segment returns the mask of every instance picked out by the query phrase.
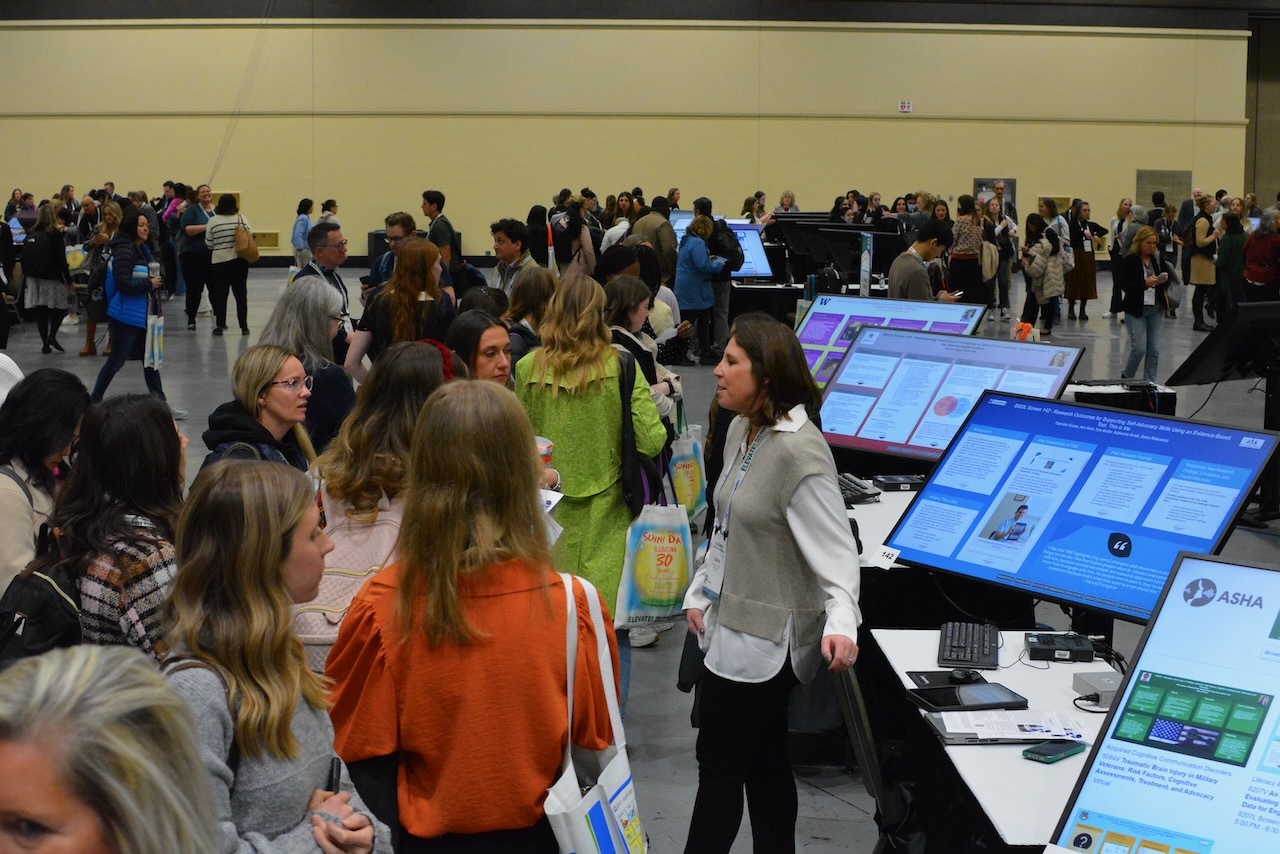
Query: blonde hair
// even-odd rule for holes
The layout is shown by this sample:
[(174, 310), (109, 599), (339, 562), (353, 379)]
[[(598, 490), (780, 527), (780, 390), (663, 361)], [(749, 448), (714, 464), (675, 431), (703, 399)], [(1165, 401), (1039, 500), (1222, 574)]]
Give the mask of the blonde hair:
[(324, 679), (307, 667), (301, 642), (291, 629), (293, 602), (282, 575), (294, 531), (316, 499), (311, 478), (291, 467), (240, 460), (222, 460), (207, 467), (197, 478), (180, 517), (176, 542), (178, 570), (162, 612), (166, 639), (224, 675), (233, 707), (237, 707), (234, 738), (245, 756), (292, 760), (299, 756), (300, 745), (291, 728), (299, 695), (313, 708), (326, 709)]
[(1143, 225), (1135, 234), (1130, 244), (1129, 255), (1138, 255), (1142, 243), (1149, 238), (1157, 234), (1153, 227)]
[(399, 544), (399, 587), (396, 616), (406, 636), (423, 631), (432, 647), (444, 643), (468, 644), (482, 636), (466, 616), (459, 585), (462, 578), (478, 575), (495, 563), (519, 559), (536, 566), (551, 566), (544, 511), (538, 489), (542, 476), (531, 423), (516, 397), (496, 384), (480, 381), (450, 383), (432, 393), (416, 423), (404, 517)]
[(534, 350), (532, 376), (537, 380), (550, 386), (553, 399), (559, 393), (561, 380), (576, 378), (580, 381), (576, 390), (580, 391), (603, 384), (608, 366), (617, 359), (604, 313), (606, 298), (602, 288), (594, 279), (575, 274), (562, 279), (549, 305), (547, 314), (538, 330), (543, 346)]
[(419, 342), (402, 342), (389, 347), (375, 363), (366, 382), (359, 389), (356, 405), (344, 421), (338, 435), (317, 461), (316, 470), (330, 495), (351, 505), (348, 515), (354, 519), (372, 521), (377, 515), (380, 498), (385, 494), (390, 502), (402, 493), (408, 481), (408, 464), (415, 425), (427, 397), (444, 382), (442, 353), (435, 345)]
[(81, 803), (94, 812), (113, 851), (135, 854), (170, 854), (177, 851), (210, 854), (221, 850), (221, 835), (212, 812), (207, 773), (197, 750), (191, 712), (171, 689), (149, 658), (127, 646), (78, 645), (20, 661), (0, 675), (0, 742), (38, 742), (50, 764), (58, 765), (58, 777)]
[[(273, 344), (259, 344), (246, 349), (237, 359), (232, 370), (233, 393), (236, 400), (255, 420), (259, 419), (261, 408), (258, 400), (268, 389), (271, 383), (290, 358), (295, 358), (302, 364), (302, 358), (289, 350)], [(309, 463), (316, 460), (315, 449), (303, 424), (299, 423), (290, 428), (293, 435)]]
[(705, 240), (711, 235), (713, 228), (713, 224), (710, 218), (699, 213), (687, 226), (687, 233), (690, 233)]

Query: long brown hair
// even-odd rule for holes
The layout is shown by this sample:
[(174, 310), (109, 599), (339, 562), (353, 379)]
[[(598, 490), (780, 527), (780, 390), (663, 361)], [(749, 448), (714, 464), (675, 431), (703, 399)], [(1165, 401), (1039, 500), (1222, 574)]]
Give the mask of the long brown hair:
[(430, 302), (425, 308), (425, 314), (429, 314), (440, 301), (440, 290), (433, 276), (433, 270), (440, 257), (439, 249), (429, 241), (415, 238), (407, 241), (396, 261), (395, 268), (386, 287), (390, 310), (392, 342), (410, 341), (418, 339), (418, 322), (416, 304), (424, 293)]
[(730, 336), (746, 354), (750, 362), (753, 376), (759, 385), (762, 404), (755, 417), (756, 423), (773, 426), (794, 406), (804, 404), (810, 419), (816, 419), (819, 414), (821, 395), (809, 370), (801, 345), (791, 328), (763, 312), (752, 312), (736, 318)]
[(499, 385), (481, 380), (450, 383), (431, 394), (418, 419), (415, 430), (404, 518), (398, 545), (399, 563), (398, 621), (406, 636), (423, 631), (432, 647), (444, 643), (466, 644), (481, 637), (466, 615), (459, 587), (462, 578), (479, 574), (495, 563), (519, 559), (536, 566), (551, 566), (544, 510), (538, 489), (542, 467), (537, 454), (532, 426), (517, 398)]
[(179, 520), (176, 545), (178, 570), (162, 612), (166, 640), (219, 671), (226, 680), (233, 706), (237, 707), (234, 739), (245, 756), (297, 759), (301, 746), (291, 728), (299, 696), (314, 709), (326, 709), (324, 678), (308, 669), (301, 642), (292, 630), (292, 600), (282, 574), (294, 531), (316, 499), (311, 478), (292, 467), (241, 460), (222, 460), (207, 467), (197, 478)]
[(371, 370), (367, 382), (360, 387), (355, 407), (343, 422), (339, 434), (317, 461), (317, 471), (330, 495), (351, 505), (348, 515), (358, 519), (374, 519), (382, 495), (393, 501), (402, 493), (407, 483), (413, 431), (422, 407), (429, 395), (444, 382), (442, 354), (436, 346), (420, 342), (400, 342), (384, 351)]

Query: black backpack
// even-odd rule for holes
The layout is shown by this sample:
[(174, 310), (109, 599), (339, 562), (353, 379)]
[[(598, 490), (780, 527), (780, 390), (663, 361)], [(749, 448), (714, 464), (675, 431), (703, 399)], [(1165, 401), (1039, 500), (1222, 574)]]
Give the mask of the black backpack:
[(83, 635), (78, 587), (78, 574), (64, 561), (54, 566), (31, 569), (16, 577), (0, 599), (0, 669), (6, 668), (17, 660), (41, 654), (55, 648), (71, 646), (81, 643)]
[(742, 268), (745, 262), (745, 255), (736, 234), (723, 220), (717, 219), (713, 221), (713, 229), (708, 245), (711, 254), (727, 259), (723, 269), (724, 273), (736, 272)]
[(107, 309), (109, 299), (107, 291), (107, 277), (111, 268), (112, 256), (110, 249), (106, 249), (98, 257), (98, 262), (90, 268), (89, 278), (86, 290), (87, 296), (86, 311), (90, 320), (96, 323), (105, 323), (108, 319)]

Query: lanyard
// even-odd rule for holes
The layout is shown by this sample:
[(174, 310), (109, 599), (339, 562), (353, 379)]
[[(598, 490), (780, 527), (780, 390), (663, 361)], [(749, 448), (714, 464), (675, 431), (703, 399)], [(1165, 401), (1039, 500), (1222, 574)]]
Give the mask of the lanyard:
[(713, 535), (718, 531), (726, 540), (729, 532), (729, 518), (733, 500), (752, 462), (766, 431), (762, 426), (755, 439), (747, 449), (743, 457), (734, 485), (722, 510), (720, 519), (716, 525)]

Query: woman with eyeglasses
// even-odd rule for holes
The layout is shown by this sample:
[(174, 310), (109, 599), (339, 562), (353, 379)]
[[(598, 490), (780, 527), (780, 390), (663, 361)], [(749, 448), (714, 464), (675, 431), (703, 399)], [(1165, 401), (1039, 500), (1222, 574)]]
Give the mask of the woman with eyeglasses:
[(355, 405), (356, 397), (351, 378), (334, 356), (333, 339), (341, 322), (342, 299), (339, 292), (317, 277), (303, 277), (286, 288), (271, 313), (258, 340), (258, 344), (272, 344), (298, 356), (305, 371), (313, 380), (304, 426), (318, 454), (323, 452), (338, 432), (345, 418)]
[(210, 451), (201, 469), (222, 458), (272, 461), (287, 464), (305, 472), (316, 457), (313, 444), (303, 424), (307, 416), (308, 401), (312, 393), (313, 377), (305, 372), (302, 361), (290, 351), (276, 345), (260, 344), (246, 350), (237, 360), (232, 371), (234, 399), (217, 407), (209, 416), (209, 428), (201, 437)]

